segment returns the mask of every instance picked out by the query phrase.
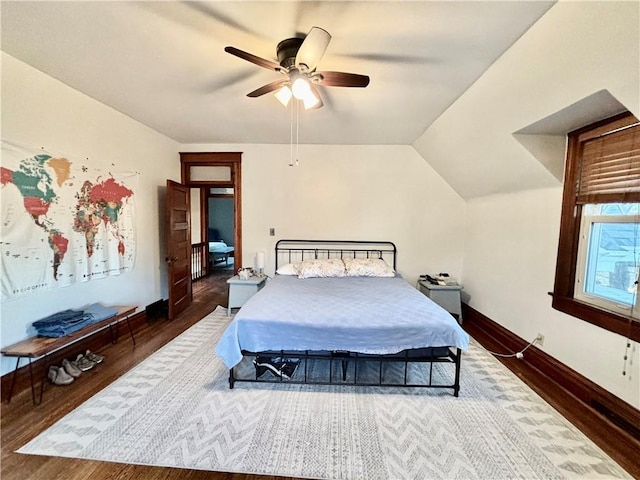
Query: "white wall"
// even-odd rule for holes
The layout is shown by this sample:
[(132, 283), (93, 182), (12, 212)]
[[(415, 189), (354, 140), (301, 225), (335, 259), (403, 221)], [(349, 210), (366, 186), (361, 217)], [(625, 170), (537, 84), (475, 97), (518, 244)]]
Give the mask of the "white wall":
[(200, 189), (201, 188), (190, 188), (190, 210), (191, 232), (191, 240), (192, 244), (198, 243), (204, 241), (202, 237), (201, 226)]
[[(35, 320), (63, 309), (79, 307), (95, 302), (138, 305), (142, 308), (166, 296), (166, 269), (161, 250), (160, 232), (164, 217), (159, 215), (167, 178), (179, 181), (180, 172), (177, 143), (2, 52), (2, 138), (38, 147), (42, 146), (51, 152), (74, 158), (85, 159), (99, 167), (114, 164), (118, 169), (140, 172), (136, 201), (137, 255), (133, 271), (114, 277), (95, 280), (5, 302), (1, 306), (1, 345), (5, 346), (26, 338), (29, 325)], [(15, 360), (2, 358), (1, 374), (14, 369)]]
[(535, 166), (536, 159), (512, 138), (512, 134), (601, 90), (607, 90), (636, 116), (640, 116), (639, 2), (560, 2), (553, 7), (416, 141), (416, 148), (446, 179), (452, 173), (446, 163), (447, 158), (464, 159), (474, 175), (462, 172), (464, 180), (451, 185), (467, 194), (483, 190), (469, 183), (482, 184), (483, 176), (503, 176), (503, 169), (510, 169), (505, 179), (537, 175), (545, 180), (538, 183), (542, 188), (515, 192), (514, 184), (505, 185), (501, 194), (478, 196), (468, 202), (463, 281), (471, 306), (523, 338), (530, 340), (539, 332), (546, 336), (543, 350), (636, 407), (640, 407), (640, 365), (636, 348), (631, 375), (622, 376), (625, 338), (552, 309), (549, 293), (553, 288), (559, 229), (561, 185), (542, 165)]
[[(447, 271), (455, 275), (461, 275), (465, 210), (465, 203), (410, 146), (334, 146), (300, 145), (300, 167), (288, 167), (289, 145), (182, 145), (182, 151), (242, 151), (242, 203), (243, 265), (252, 266), (256, 251), (264, 251), (266, 255), (266, 273), (273, 274), (275, 241), (282, 238), (321, 239), (390, 240), (398, 246), (398, 270), (413, 284), (423, 272)], [(273, 238), (268, 235), (272, 226), (276, 233)]]
[(551, 309), (551, 297), (547, 294), (553, 290), (559, 229), (562, 189), (558, 187), (511, 194), (502, 194), (475, 199), (468, 202), (468, 220), (465, 235), (464, 279), (465, 291), (470, 297), (469, 305), (530, 342), (539, 332), (545, 336), (543, 350), (636, 407), (640, 404), (640, 362), (637, 346), (627, 367), (627, 375), (622, 376), (626, 339), (576, 318)]

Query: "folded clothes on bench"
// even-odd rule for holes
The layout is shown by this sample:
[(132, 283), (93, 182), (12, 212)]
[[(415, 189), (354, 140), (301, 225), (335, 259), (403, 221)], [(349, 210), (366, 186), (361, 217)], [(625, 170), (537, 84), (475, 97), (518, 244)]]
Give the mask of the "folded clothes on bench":
[(45, 327), (49, 325), (53, 325), (58, 324), (62, 322), (72, 322), (76, 321), (83, 316), (83, 312), (69, 309), (67, 310), (61, 311), (44, 318), (33, 323), (33, 326), (36, 328)]
[(48, 326), (35, 328), (39, 336), (57, 338), (72, 334), (77, 331), (94, 322), (92, 318), (88, 315), (83, 315), (78, 321), (71, 323), (62, 322), (58, 324), (52, 324)]
[(113, 307), (108, 307), (104, 306), (99, 303), (95, 303), (81, 309), (83, 312), (92, 315), (94, 321), (101, 321), (110, 318), (114, 316), (118, 313), (117, 309)]
[(75, 310), (69, 309), (55, 313), (43, 319), (34, 322), (33, 325), (39, 336), (57, 338), (72, 334), (90, 324), (98, 322), (112, 317), (117, 314), (117, 309), (110, 307), (105, 307), (97, 303), (88, 306), (81, 310)]

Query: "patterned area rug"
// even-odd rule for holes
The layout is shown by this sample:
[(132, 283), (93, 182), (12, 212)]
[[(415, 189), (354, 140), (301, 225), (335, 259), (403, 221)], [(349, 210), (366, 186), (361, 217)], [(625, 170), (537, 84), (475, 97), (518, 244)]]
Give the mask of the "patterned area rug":
[(630, 478), (625, 471), (474, 341), (463, 357), (460, 397), (453, 397), (450, 390), (240, 383), (232, 390), (228, 388), (228, 371), (212, 351), (229, 320), (225, 309), (219, 308), (20, 449), (24, 453), (181, 468), (327, 479), (429, 479), (444, 478), (493, 479)]

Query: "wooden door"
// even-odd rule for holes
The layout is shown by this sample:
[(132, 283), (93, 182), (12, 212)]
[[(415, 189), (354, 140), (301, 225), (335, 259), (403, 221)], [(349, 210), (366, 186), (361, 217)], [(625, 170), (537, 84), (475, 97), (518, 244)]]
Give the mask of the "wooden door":
[(168, 307), (168, 314), (170, 321), (192, 303), (191, 264), (190, 260), (191, 254), (190, 203), (190, 188), (167, 179), (166, 202), (167, 236), (167, 252), (166, 261), (168, 265), (168, 290), (169, 294)]

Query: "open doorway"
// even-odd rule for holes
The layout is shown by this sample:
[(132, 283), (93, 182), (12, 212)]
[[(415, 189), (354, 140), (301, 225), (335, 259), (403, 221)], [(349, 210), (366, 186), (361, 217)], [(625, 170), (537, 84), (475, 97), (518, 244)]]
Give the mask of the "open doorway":
[(215, 187), (201, 190), (205, 197), (205, 216), (206, 224), (202, 226), (206, 228), (205, 234), (208, 242), (209, 264), (209, 274), (232, 276), (235, 271), (235, 209), (234, 192), (233, 188)]
[(234, 275), (235, 271), (242, 266), (242, 238), (240, 202), (241, 153), (226, 152), (192, 153), (180, 153), (183, 183), (190, 188), (191, 246), (192, 250), (191, 277), (194, 293), (207, 288), (210, 283), (219, 284)]

